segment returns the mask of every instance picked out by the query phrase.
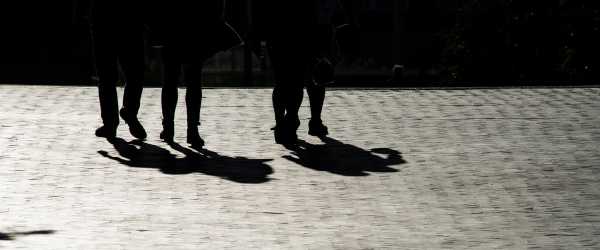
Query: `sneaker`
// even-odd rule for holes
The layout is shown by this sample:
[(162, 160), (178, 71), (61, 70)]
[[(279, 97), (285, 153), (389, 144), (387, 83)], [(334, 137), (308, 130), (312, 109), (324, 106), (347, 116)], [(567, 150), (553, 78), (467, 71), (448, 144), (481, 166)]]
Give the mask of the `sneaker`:
[(323, 124), (321, 120), (312, 120), (312, 118), (309, 122), (309, 127), (308, 134), (312, 136), (321, 137), (328, 135), (328, 128)]
[(116, 127), (104, 125), (97, 129), (96, 128), (95, 135), (98, 137), (103, 137), (108, 139), (115, 138), (116, 136), (116, 132), (117, 128)]
[(129, 130), (132, 136), (136, 137), (138, 139), (142, 140), (146, 138), (147, 134), (144, 128), (139, 121), (136, 116), (131, 116), (127, 113), (125, 109), (121, 109), (119, 113), (120, 113), (121, 118), (126, 122), (129, 127)]

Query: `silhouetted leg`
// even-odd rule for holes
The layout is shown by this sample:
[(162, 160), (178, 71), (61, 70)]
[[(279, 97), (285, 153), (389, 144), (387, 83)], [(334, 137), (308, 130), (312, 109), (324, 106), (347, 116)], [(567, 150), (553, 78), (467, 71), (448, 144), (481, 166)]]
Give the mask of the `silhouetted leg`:
[(313, 70), (313, 82), (309, 83), (306, 87), (309, 98), (310, 104), (311, 118), (309, 122), (309, 129), (308, 134), (321, 137), (328, 135), (328, 128), (323, 123), (321, 117), (326, 91), (325, 86), (333, 81), (334, 77), (334, 70), (332, 64), (327, 59), (323, 58), (318, 60)]
[(287, 98), (286, 107), (286, 112), (285, 119), (289, 126), (290, 124), (290, 129), (296, 130), (300, 123), (298, 115), (299, 110), (302, 103), (304, 87), (302, 81), (298, 82), (295, 78), (294, 80), (290, 80), (291, 85), (287, 89), (288, 93), (286, 94)]
[(116, 86), (115, 87), (118, 76), (117, 65), (117, 58), (114, 45), (110, 40), (109, 34), (105, 34), (104, 32), (95, 32), (95, 36), (96, 66), (99, 79), (98, 87), (101, 116), (104, 125), (96, 131), (96, 135), (102, 137), (114, 137), (116, 133), (116, 128), (119, 122), (118, 113), (118, 104)]
[(302, 72), (298, 76), (294, 66), (294, 58), (292, 59), (288, 51), (285, 47), (287, 43), (280, 41), (269, 41), (269, 50), (274, 69), (276, 86), (273, 91), (272, 99), (273, 103), (273, 107), (276, 125), (273, 129), (276, 143), (285, 144), (294, 143), (296, 140), (296, 130), (299, 123), (298, 112), (302, 99), (303, 93), (302, 81), (298, 84), (298, 77), (302, 78)]
[(278, 126), (281, 127), (285, 116), (285, 97), (286, 99), (285, 89), (283, 81), (283, 73), (281, 65), (279, 64), (282, 60), (283, 55), (280, 54), (282, 51), (275, 48), (273, 48), (277, 46), (273, 41), (269, 41), (268, 45), (268, 49), (269, 55), (271, 59), (274, 71), (275, 81), (275, 86), (273, 90), (272, 97), (272, 103), (276, 127), (273, 129), (276, 130)]
[(290, 85), (285, 87), (285, 116), (283, 121), (283, 125), (286, 141), (284, 144), (293, 144), (297, 142), (297, 136), (296, 132), (300, 124), (298, 113), (302, 102), (304, 89), (301, 80), (299, 83), (297, 79), (289, 79), (289, 78), (285, 81)]
[(290, 41), (280, 40), (270, 42), (270, 54), (274, 68), (276, 85), (274, 89), (273, 98), (273, 104), (276, 122), (281, 121), (285, 116), (296, 117), (303, 98), (303, 84), (305, 68), (303, 57), (297, 50)]
[(309, 97), (311, 114), (311, 118), (309, 122), (309, 135), (321, 137), (328, 135), (328, 129), (323, 123), (321, 116), (324, 101), (325, 97), (325, 87), (313, 84), (309, 85), (311, 86), (307, 86), (307, 90)]
[(276, 126), (279, 124), (282, 124), (283, 121), (285, 116), (285, 103), (284, 105), (285, 97), (284, 90), (283, 90), (281, 85), (276, 85), (274, 88), (272, 95), (272, 100)]
[(284, 125), (285, 111), (285, 92), (284, 94), (285, 88), (280, 84), (276, 84), (273, 91), (272, 96), (272, 101), (275, 120), (276, 125), (271, 129), (274, 131), (276, 143), (284, 144), (285, 140), (284, 129), (283, 130)]
[(306, 61), (312, 69), (312, 80), (307, 86), (307, 92), (309, 97), (311, 110), (311, 120), (320, 121), (321, 119), (321, 114), (324, 102), (325, 96), (325, 87), (334, 81), (334, 68), (331, 62), (327, 58), (323, 56), (318, 58), (307, 58)]
[(163, 83), (161, 95), (161, 103), (163, 119), (162, 123), (163, 127), (163, 130), (160, 135), (161, 139), (172, 142), (174, 134), (174, 119), (178, 96), (178, 81), (181, 70), (181, 65), (175, 55), (171, 53), (168, 48), (163, 48), (164, 69), (163, 70)]
[(120, 113), (122, 118), (125, 120), (129, 127), (130, 133), (135, 137), (139, 139), (144, 139), (147, 135), (145, 130), (139, 121), (137, 116), (140, 106), (140, 101), (143, 89), (144, 69), (144, 61), (143, 38), (141, 33), (139, 34), (132, 30), (132, 34), (124, 35), (120, 41), (121, 44), (119, 54), (120, 63), (125, 75), (125, 82), (126, 82), (123, 99), (123, 106)]
[(320, 121), (321, 121), (321, 115), (325, 97), (325, 87), (322, 85), (314, 84), (310, 84), (306, 87), (308, 95), (310, 104), (311, 120)]
[(295, 142), (296, 135), (296, 131), (300, 123), (298, 113), (303, 100), (304, 93), (305, 77), (309, 64), (306, 50), (303, 43), (301, 43), (302, 40), (299, 36), (297, 39), (289, 40), (285, 43), (283, 48), (287, 54), (282, 61), (283, 69), (283, 73), (282, 77), (286, 87), (286, 115), (285, 119), (286, 125), (290, 131), (290, 134)]
[(333, 28), (329, 25), (316, 25), (311, 33), (314, 39), (306, 45), (307, 55), (305, 58), (307, 66), (311, 71), (312, 75), (312, 81), (306, 87), (309, 99), (310, 105), (311, 118), (309, 122), (309, 135), (322, 137), (328, 134), (327, 127), (323, 124), (321, 116), (325, 98), (326, 86), (334, 81), (334, 69), (333, 65), (329, 59), (333, 57), (332, 47), (333, 33)]
[(144, 71), (144, 47), (142, 34), (139, 34), (139, 36), (135, 35), (122, 40), (123, 46), (121, 46), (120, 56), (120, 63), (125, 75), (125, 80), (126, 82), (123, 99), (123, 108), (126, 109), (130, 116), (136, 117), (140, 107), (140, 101), (143, 89)]
[(194, 147), (203, 147), (204, 142), (199, 135), (198, 131), (198, 127), (200, 124), (200, 117), (202, 98), (202, 85), (201, 80), (203, 59), (200, 63), (194, 64), (184, 64), (183, 71), (184, 69), (184, 76), (186, 87), (186, 102), (187, 124), (187, 142)]

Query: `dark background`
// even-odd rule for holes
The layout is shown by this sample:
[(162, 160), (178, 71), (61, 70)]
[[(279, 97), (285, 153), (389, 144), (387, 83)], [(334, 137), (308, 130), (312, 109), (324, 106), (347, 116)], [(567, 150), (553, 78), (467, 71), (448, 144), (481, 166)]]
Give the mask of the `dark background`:
[[(394, 0), (355, 0), (353, 8), (360, 27), (359, 46), (356, 57), (346, 58), (338, 65), (338, 85), (363, 86), (493, 85), (598, 83), (599, 76), (600, 14), (599, 1), (581, 0)], [(93, 66), (90, 45), (91, 39), (84, 5), (78, 0), (44, 1), (21, 0), (1, 4), (0, 21), (2, 36), (0, 40), (0, 83), (92, 84)], [(205, 79), (209, 84), (219, 86), (263, 86), (271, 84), (268, 57), (254, 54), (249, 58), (242, 47), (217, 55), (207, 63)], [(246, 5), (252, 1), (228, 1), (227, 15), (230, 22), (245, 36), (249, 35), (248, 22), (251, 17)], [(149, 85), (158, 85), (160, 80), (159, 53), (149, 47), (147, 51), (147, 81)]]

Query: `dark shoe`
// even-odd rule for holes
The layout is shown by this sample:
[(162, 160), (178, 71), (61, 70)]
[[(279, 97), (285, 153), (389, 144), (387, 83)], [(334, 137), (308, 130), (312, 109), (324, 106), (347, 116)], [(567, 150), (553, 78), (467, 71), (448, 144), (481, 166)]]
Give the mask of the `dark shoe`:
[(104, 125), (97, 129), (96, 128), (95, 135), (98, 137), (103, 137), (109, 139), (115, 138), (116, 136), (116, 132), (117, 128), (116, 127)]
[(291, 131), (282, 127), (278, 127), (276, 126), (270, 129), (274, 131), (274, 135), (275, 141), (277, 144), (286, 145), (291, 145), (296, 143), (298, 139), (296, 134), (295, 131)]
[(173, 142), (174, 134), (174, 123), (172, 122), (167, 122), (163, 121), (163, 129), (160, 134), (160, 138), (164, 141), (168, 143)]
[(321, 120), (312, 120), (312, 118), (309, 122), (309, 127), (308, 134), (314, 136), (319, 137), (323, 137), (327, 135), (328, 135), (328, 128), (323, 124)]
[(187, 133), (187, 143), (191, 145), (192, 148), (202, 148), (205, 144), (204, 140), (201, 138), (196, 127), (192, 129), (188, 128)]
[(285, 132), (286, 144), (296, 144), (298, 140), (298, 138), (297, 134), (296, 129), (291, 129), (293, 128), (288, 127)]
[(288, 144), (296, 144), (298, 140), (297, 134), (297, 130), (300, 125), (300, 121), (297, 117), (293, 118), (289, 118), (289, 116), (286, 116), (284, 131), (286, 139)]
[(300, 121), (296, 118), (297, 119), (288, 120), (284, 121), (282, 125), (278, 125), (271, 129), (274, 131), (275, 141), (278, 144), (287, 145), (296, 144), (298, 139), (296, 131), (300, 124)]
[(147, 134), (145, 130), (137, 118), (137, 117), (129, 115), (124, 108), (119, 111), (121, 118), (126, 122), (129, 127), (129, 130), (132, 136), (136, 137), (136, 138), (141, 140), (146, 138)]
[(272, 128), (271, 129), (274, 133), (274, 138), (276, 143), (279, 144), (288, 144), (283, 130), (282, 127), (280, 127), (276, 126)]

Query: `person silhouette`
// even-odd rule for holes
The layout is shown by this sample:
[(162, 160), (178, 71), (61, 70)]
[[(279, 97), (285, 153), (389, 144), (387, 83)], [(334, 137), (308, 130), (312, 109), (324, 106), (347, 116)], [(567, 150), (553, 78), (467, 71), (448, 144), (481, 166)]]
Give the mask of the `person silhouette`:
[(167, 142), (172, 142), (174, 135), (174, 119), (178, 95), (178, 87), (179, 77), (182, 72), (186, 88), (187, 142), (196, 148), (204, 146), (204, 141), (200, 136), (198, 130), (200, 123), (200, 116), (202, 93), (201, 76), (204, 62), (217, 52), (229, 49), (241, 43), (241, 39), (235, 30), (224, 21), (224, 0), (211, 0), (202, 2), (188, 1), (171, 1), (162, 3), (156, 10), (160, 12), (153, 16), (157, 17), (151, 27), (152, 32), (162, 45), (163, 64), (164, 68), (163, 75), (163, 84), (161, 96), (162, 113), (163, 117), (162, 123), (163, 129), (159, 137)]
[[(308, 126), (308, 134), (322, 138), (328, 135), (328, 128), (323, 123), (321, 116), (325, 98), (326, 86), (330, 85), (334, 83), (335, 65), (340, 59), (342, 55), (348, 56), (356, 54), (358, 37), (357, 34), (358, 26), (353, 14), (351, 0), (318, 0), (316, 5), (317, 9), (317, 25), (315, 25), (313, 38), (315, 42), (312, 49), (313, 51), (310, 55), (313, 63), (312, 70), (312, 78), (306, 83), (306, 88), (309, 99), (311, 117)], [(335, 18), (340, 15), (342, 18)]]
[[(138, 139), (146, 139), (147, 133), (137, 118), (143, 88), (144, 66), (144, 43), (143, 36), (144, 28), (139, 1), (127, 1), (107, 0), (95, 1), (90, 2), (91, 12), (91, 25), (93, 37), (93, 44), (98, 84), (100, 108), (103, 125), (95, 131), (96, 136), (101, 137), (112, 138), (116, 136), (116, 132), (119, 122), (119, 114), (128, 125), (131, 134)], [(122, 108), (119, 112), (117, 98), (116, 83), (119, 79), (119, 65), (124, 77), (125, 85)]]
[(275, 83), (272, 95), (272, 102), (275, 120), (275, 127), (273, 127), (275, 142), (279, 144), (294, 144), (297, 140), (296, 130), (300, 124), (298, 113), (303, 97), (304, 77), (309, 68), (311, 57), (306, 55), (311, 54), (314, 41), (311, 36), (313, 29), (316, 24), (316, 10), (315, 1), (285, 1), (269, 0), (255, 3), (254, 10), (257, 17), (255, 31), (266, 44), (273, 67)]
[[(332, 48), (334, 33), (332, 18), (332, 13), (337, 9), (344, 10), (341, 2), (336, 0), (288, 1), (284, 2), (271, 0), (258, 5), (258, 11), (257, 32), (259, 37), (266, 40), (273, 67), (276, 82), (272, 97), (273, 107), (276, 126), (272, 128), (274, 132), (275, 142), (281, 144), (293, 144), (297, 142), (297, 129), (300, 124), (298, 113), (303, 97), (303, 91), (305, 81), (310, 104), (311, 116), (309, 123), (309, 135), (321, 137), (328, 135), (328, 129), (323, 123), (321, 117), (325, 96), (325, 86), (333, 81), (334, 75), (334, 66), (332, 62), (335, 53)], [(309, 73), (311, 77), (306, 77)]]

